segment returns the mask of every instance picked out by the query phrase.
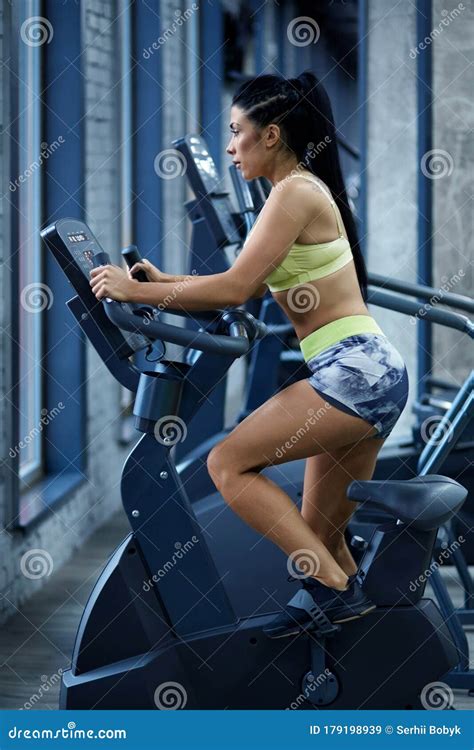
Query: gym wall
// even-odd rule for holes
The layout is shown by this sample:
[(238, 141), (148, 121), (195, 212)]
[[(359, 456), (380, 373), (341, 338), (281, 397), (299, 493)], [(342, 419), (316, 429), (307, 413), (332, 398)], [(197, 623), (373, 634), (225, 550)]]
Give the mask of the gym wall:
[[(367, 160), (368, 221), (367, 258), (370, 271), (412, 282), (416, 280), (419, 254), (423, 249), (418, 246), (418, 205), (417, 182), (420, 166), (417, 155), (417, 138), (420, 121), (417, 115), (417, 56), (414, 51), (418, 42), (415, 6), (409, 3), (394, 4), (387, 0), (368, 4), (368, 80), (367, 125), (368, 129)], [(469, 296), (473, 295), (474, 236), (472, 230), (472, 209), (468, 197), (472, 190), (474, 152), (472, 140), (473, 118), (469, 75), (463, 74), (469, 61), (461, 50), (472, 51), (474, 20), (473, 11), (466, 2), (465, 10), (432, 39), (432, 147), (434, 152), (431, 172), (435, 175), (430, 181), (432, 193), (432, 286), (438, 288), (447, 282), (447, 291)], [(417, 395), (417, 340), (414, 320), (371, 305), (371, 312), (406, 360), (410, 379), (410, 399), (391, 436), (395, 440), (409, 431), (412, 418), (411, 407)], [(436, 377), (461, 384), (473, 366), (472, 350), (466, 336), (451, 329), (433, 326), (432, 373)], [(443, 2), (436, 0), (432, 6), (432, 27), (436, 28), (445, 15)]]
[[(474, 32), (474, 8), (472, 3), (461, 3), (465, 8), (433, 42), (433, 149), (446, 153), (441, 162), (442, 177), (433, 181), (433, 278), (438, 286), (446, 282), (452, 292), (474, 297), (474, 242), (472, 200), (474, 176), (474, 111), (472, 105), (472, 77), (466, 70), (472, 59)], [(437, 328), (434, 335), (433, 345), (434, 375), (443, 378), (452, 378), (461, 384), (473, 366), (472, 347), (466, 345), (466, 337), (455, 331)], [(446, 15), (442, 0), (433, 0), (433, 16), (437, 21)], [(453, 34), (457, 41), (453, 45)]]
[[(410, 48), (416, 46), (416, 9), (411, 4), (397, 5), (390, 13), (388, 0), (378, 3), (369, 3), (369, 16), (367, 88), (371, 95), (367, 105), (368, 122), (367, 163), (368, 217), (367, 250), (369, 268), (373, 272), (410, 281), (416, 280), (417, 266), (417, 225), (416, 92), (416, 62), (409, 57)], [(415, 326), (409, 326), (408, 317), (371, 305), (369, 309), (406, 361), (410, 380), (410, 399), (392, 434), (395, 438), (409, 431), (411, 420), (411, 404), (416, 394), (414, 386), (417, 351)]]

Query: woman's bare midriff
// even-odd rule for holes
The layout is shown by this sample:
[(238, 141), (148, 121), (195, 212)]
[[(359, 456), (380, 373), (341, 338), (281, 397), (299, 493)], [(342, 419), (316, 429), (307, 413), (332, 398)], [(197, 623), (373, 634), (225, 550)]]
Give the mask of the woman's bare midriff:
[(325, 325), (340, 318), (353, 315), (371, 315), (362, 297), (354, 263), (352, 261), (340, 269), (327, 277), (300, 285), (291, 289), (273, 293), (273, 297), (282, 309), (294, 327), (296, 335), (300, 341), (313, 332)]

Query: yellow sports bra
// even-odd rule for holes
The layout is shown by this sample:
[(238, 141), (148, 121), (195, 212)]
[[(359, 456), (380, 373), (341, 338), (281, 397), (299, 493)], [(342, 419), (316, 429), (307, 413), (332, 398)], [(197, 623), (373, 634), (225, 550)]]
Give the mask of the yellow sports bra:
[[(344, 237), (338, 213), (335, 207), (335, 202), (330, 194), (317, 182), (322, 191), (326, 194), (334, 208), (339, 233), (339, 237), (332, 241), (316, 244), (293, 244), (289, 252), (280, 265), (276, 267), (264, 282), (272, 292), (284, 291), (300, 284), (328, 276), (341, 268), (353, 259), (352, 252), (348, 239)], [(296, 175), (309, 180), (315, 184), (315, 179), (305, 175)]]

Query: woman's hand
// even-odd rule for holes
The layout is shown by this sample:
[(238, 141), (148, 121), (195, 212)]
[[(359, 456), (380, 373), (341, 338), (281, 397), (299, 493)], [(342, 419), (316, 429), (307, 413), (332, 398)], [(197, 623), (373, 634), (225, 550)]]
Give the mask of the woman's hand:
[(92, 269), (90, 273), (91, 278), (90, 285), (95, 296), (100, 300), (107, 297), (119, 302), (131, 301), (132, 294), (135, 287), (138, 282), (129, 278), (124, 270), (117, 266), (111, 265), (106, 265)]
[(138, 271), (144, 271), (146, 275), (149, 282), (163, 282), (167, 280), (167, 274), (161, 271), (155, 266), (147, 259), (143, 259), (143, 260), (134, 264), (128, 271), (128, 275), (130, 279), (133, 279), (133, 275)]

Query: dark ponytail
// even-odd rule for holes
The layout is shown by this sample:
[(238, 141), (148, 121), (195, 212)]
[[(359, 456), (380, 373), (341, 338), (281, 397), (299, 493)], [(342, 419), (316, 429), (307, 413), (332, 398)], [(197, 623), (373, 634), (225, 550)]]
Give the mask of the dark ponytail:
[(296, 78), (288, 79), (274, 75), (263, 75), (249, 80), (242, 84), (233, 97), (232, 104), (240, 108), (256, 127), (261, 128), (273, 123), (279, 124), (284, 147), (295, 154), (300, 168), (305, 168), (312, 172), (328, 186), (339, 209), (352, 250), (358, 279), (363, 299), (367, 302), (367, 272), (359, 241), (356, 225), (349, 205), (339, 159), (333, 113), (328, 95), (323, 85), (311, 71), (306, 71)]

